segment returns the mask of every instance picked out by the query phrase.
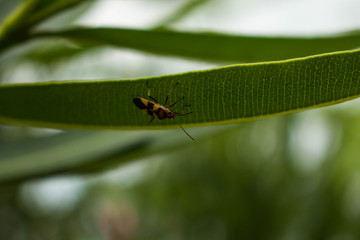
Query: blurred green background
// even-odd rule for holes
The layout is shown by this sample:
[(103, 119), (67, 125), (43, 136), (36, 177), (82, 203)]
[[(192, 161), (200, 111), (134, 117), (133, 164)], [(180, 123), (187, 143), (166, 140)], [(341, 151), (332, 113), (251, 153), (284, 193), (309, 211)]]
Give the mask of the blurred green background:
[[(0, 239), (4, 240), (117, 239), (160, 239), (164, 240), (197, 239), (312, 239), (351, 240), (360, 239), (360, 122), (359, 99), (340, 105), (233, 125), (192, 128), (187, 130), (197, 139), (193, 143), (179, 129), (168, 131), (67, 131), (16, 126), (0, 126), (0, 159), (27, 157), (56, 159), (71, 152), (71, 157), (80, 158), (94, 146), (101, 146), (97, 153), (105, 159), (113, 159), (118, 164), (112, 165), (111, 170), (101, 171), (96, 166), (93, 174), (58, 174), (21, 182), (10, 182), (0, 185)], [(247, 34), (290, 35), (330, 34), (358, 28), (360, 24), (358, 15), (359, 1), (335, 1), (253, 1), (178, 1), (109, 1), (90, 1), (39, 27), (46, 28), (60, 27), (66, 25), (115, 26), (141, 28), (168, 26), (179, 29), (200, 29)], [(106, 47), (82, 50), (67, 47), (70, 43), (59, 40), (37, 40), (23, 45), (0, 56), (0, 81), (4, 83), (81, 79), (132, 78), (158, 75), (210, 68), (221, 64), (150, 55), (130, 50), (122, 50)], [(135, 161), (123, 161), (123, 154), (138, 148), (146, 152)], [(7, 14), (14, 6), (1, 1), (1, 15)], [(134, 141), (139, 145), (131, 145), (134, 138), (145, 142)], [(124, 140), (130, 146), (124, 147)]]

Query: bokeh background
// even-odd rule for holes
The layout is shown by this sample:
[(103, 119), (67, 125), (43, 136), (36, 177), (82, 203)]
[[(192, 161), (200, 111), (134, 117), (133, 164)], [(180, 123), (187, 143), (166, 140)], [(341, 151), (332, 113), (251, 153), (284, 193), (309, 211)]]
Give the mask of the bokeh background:
[[(156, 147), (163, 150), (130, 162), (125, 162), (110, 170), (88, 174), (61, 174), (0, 186), (0, 240), (85, 239), (115, 240), (146, 239), (176, 240), (185, 239), (285, 239), (297, 240), (305, 239), (354, 240), (360, 237), (360, 101), (354, 100), (335, 106), (237, 124), (187, 129), (197, 141), (174, 139), (170, 146), (160, 141)], [(227, 0), (190, 1), (192, 5), (185, 11), (182, 7), (188, 3), (183, 0), (135, 0), (100, 0), (89, 2), (43, 24), (39, 28), (60, 28), (67, 25), (110, 26), (137, 28), (170, 27), (174, 29), (196, 31), (210, 31), (236, 34), (282, 36), (313, 36), (330, 35), (360, 28), (360, 2), (356, 0), (255, 0), (251, 1)], [(158, 56), (132, 50), (104, 47), (72, 52), (60, 51), (54, 54), (54, 46), (72, 44), (58, 39), (33, 41), (3, 55), (0, 59), (0, 82), (5, 83), (49, 81), (54, 80), (135, 78), (183, 72), (220, 66), (225, 64)], [(85, 151), (90, 146), (107, 145), (117, 148), (118, 140), (135, 135), (139, 138), (160, 132), (166, 135), (183, 134), (180, 129), (165, 131), (85, 131), (67, 131), (16, 126), (0, 126), (0, 160), (19, 151), (37, 158), (54, 158), (67, 152)], [(73, 141), (71, 147), (66, 144)]]

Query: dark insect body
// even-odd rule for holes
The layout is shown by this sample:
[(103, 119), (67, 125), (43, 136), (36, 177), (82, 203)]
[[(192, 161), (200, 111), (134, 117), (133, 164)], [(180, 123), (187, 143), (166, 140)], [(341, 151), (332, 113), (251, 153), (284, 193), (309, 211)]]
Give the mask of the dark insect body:
[[(150, 95), (150, 88), (147, 82), (148, 93), (148, 97), (154, 101), (154, 102), (144, 99), (145, 98), (135, 97), (133, 100), (134, 104), (142, 111), (146, 114), (150, 115), (151, 117), (149, 124), (155, 119), (153, 118), (158, 118), (159, 120), (168, 119), (175, 119), (175, 120), (184, 132), (193, 140), (194, 140), (185, 130), (181, 125), (175, 118), (175, 116), (183, 116), (193, 113), (191, 112), (183, 114), (179, 112), (173, 111), (170, 109), (184, 98), (184, 97), (181, 98), (173, 103), (168, 107), (166, 107), (167, 102), (170, 95), (175, 88), (178, 84), (177, 82), (172, 89), (169, 92), (165, 99), (165, 103), (162, 105), (154, 98)], [(185, 106), (191, 106), (189, 105), (182, 105)]]

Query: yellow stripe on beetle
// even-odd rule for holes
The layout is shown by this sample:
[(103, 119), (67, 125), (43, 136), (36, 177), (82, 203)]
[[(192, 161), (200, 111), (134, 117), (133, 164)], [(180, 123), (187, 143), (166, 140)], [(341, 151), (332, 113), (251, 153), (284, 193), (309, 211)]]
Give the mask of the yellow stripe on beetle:
[[(175, 116), (183, 116), (193, 113), (191, 112), (183, 114), (179, 112), (172, 111), (171, 108), (172, 107), (182, 100), (184, 97), (181, 98), (173, 103), (168, 107), (166, 107), (166, 106), (169, 96), (178, 84), (177, 82), (172, 89), (171, 89), (166, 97), (164, 105), (161, 105), (156, 99), (151, 96), (150, 95), (150, 89), (147, 82), (148, 93), (148, 97), (154, 101), (154, 102), (148, 100), (140, 97), (136, 97), (132, 99), (134, 103), (140, 110), (146, 114), (150, 115), (151, 117), (149, 124), (153, 121), (154, 118), (158, 118), (159, 120), (168, 119), (175, 119), (175, 120), (184, 132), (193, 140), (196, 140), (190, 136), (181, 125), (175, 118)], [(183, 105), (186, 106), (190, 106), (188, 105)]]

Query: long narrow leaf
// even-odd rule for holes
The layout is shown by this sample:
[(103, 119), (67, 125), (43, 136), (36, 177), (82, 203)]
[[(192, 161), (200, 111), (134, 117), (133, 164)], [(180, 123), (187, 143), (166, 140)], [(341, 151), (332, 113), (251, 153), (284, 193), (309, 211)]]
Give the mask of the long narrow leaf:
[[(12, 182), (15, 183), (30, 179), (35, 178), (58, 174), (77, 174), (98, 173), (122, 164), (130, 162), (138, 159), (147, 158), (153, 155), (165, 153), (178, 150), (189, 144), (193, 144), (193, 142), (188, 140), (180, 131), (166, 132), (157, 131), (156, 133), (149, 131), (123, 132), (109, 131), (77, 131), (62, 133), (54, 136), (8, 143), (0, 146), (0, 185)], [(193, 132), (197, 134), (198, 139), (205, 138), (214, 135), (233, 130), (235, 126), (225, 126), (214, 128), (200, 128)]]
[(194, 126), (218, 124), (242, 121), (267, 116), (294, 112), (309, 108), (330, 105), (356, 98), (360, 95), (360, 51), (346, 51), (292, 60), (268, 63), (235, 65), (202, 71), (132, 80), (74, 81), (0, 85), (0, 121), (4, 123), (17, 123), (47, 127), (87, 129), (136, 129), (176, 127), (176, 122), (172, 120), (154, 120), (150, 126), (148, 123), (150, 116), (146, 115), (133, 104), (133, 97), (140, 97), (147, 98), (146, 80), (152, 89), (151, 95), (156, 98), (162, 103), (170, 89), (178, 82), (180, 82), (170, 97), (169, 102), (173, 102), (184, 96), (184, 100), (172, 109), (176, 111), (182, 111), (182, 103), (192, 105), (183, 110), (193, 112), (192, 114), (177, 118), (182, 124)]
[(9, 48), (14, 45), (24, 41), (28, 39), (30, 35), (30, 29), (37, 24), (62, 12), (68, 9), (85, 2), (85, 0), (28, 0), (22, 2), (10, 15), (6, 17), (4, 21), (0, 23), (0, 52), (5, 50)]
[(266, 37), (238, 36), (209, 33), (200, 33), (182, 32), (159, 30), (142, 30), (111, 28), (76, 28), (78, 29), (56, 32), (40, 33), (36, 36), (57, 36), (72, 39), (81, 44), (91, 44), (110, 45), (127, 48), (132, 48), (158, 54), (173, 55), (208, 60), (234, 62), (251, 62), (281, 60), (318, 54), (329, 52), (354, 49), (360, 46), (360, 31), (350, 33), (336, 36), (312, 38), (288, 37)]

